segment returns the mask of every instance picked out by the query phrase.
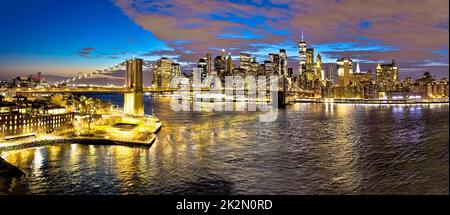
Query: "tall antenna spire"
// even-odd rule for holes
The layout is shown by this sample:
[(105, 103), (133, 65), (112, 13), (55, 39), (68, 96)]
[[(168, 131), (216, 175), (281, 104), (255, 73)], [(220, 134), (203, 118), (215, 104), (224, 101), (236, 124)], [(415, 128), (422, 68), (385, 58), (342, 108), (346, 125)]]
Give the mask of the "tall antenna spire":
[(301, 29), (301, 41), (304, 41), (304, 37), (303, 26)]
[(356, 73), (360, 73), (360, 70), (359, 61), (357, 61)]

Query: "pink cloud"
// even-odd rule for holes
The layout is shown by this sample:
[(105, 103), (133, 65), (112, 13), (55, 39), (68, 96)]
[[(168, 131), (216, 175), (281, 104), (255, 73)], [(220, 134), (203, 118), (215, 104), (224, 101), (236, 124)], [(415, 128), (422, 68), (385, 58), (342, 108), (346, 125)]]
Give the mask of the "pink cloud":
[[(384, 52), (374, 51), (366, 51), (361, 55), (357, 55), (368, 61), (382, 61), (394, 58), (400, 63), (421, 65), (427, 61), (438, 61), (448, 65), (448, 54), (438, 54), (436, 50), (448, 49), (449, 41), (449, 32), (448, 28), (449, 16), (449, 0), (441, 0), (426, 1), (420, 0), (322, 0), (308, 1), (304, 0), (288, 1), (272, 1), (269, 6), (263, 6), (262, 1), (251, 1), (251, 4), (234, 3), (227, 1), (180, 0), (164, 1), (116, 0), (115, 4), (129, 17), (140, 26), (154, 34), (158, 39), (166, 41), (181, 61), (194, 62), (208, 52), (223, 48), (232, 49), (237, 55), (239, 51), (256, 52), (263, 44), (279, 45), (279, 48), (296, 49), (296, 42), (299, 38), (299, 27), (305, 28), (307, 43), (315, 45), (344, 42), (354, 42), (362, 37), (372, 41), (377, 41), (380, 45), (395, 48)], [(253, 38), (221, 38), (222, 33), (241, 35), (243, 30), (259, 37)], [(251, 25), (240, 22), (258, 16), (264, 17), (263, 24), (259, 23)], [(332, 50), (334, 55), (352, 55), (354, 50)], [(228, 17), (232, 15), (235, 19), (211, 20), (211, 14), (221, 17)], [(366, 28), (360, 28), (360, 23), (365, 20), (371, 24)], [(291, 44), (293, 47), (282, 47), (281, 44)], [(278, 7), (272, 5), (284, 5), (288, 7)], [(288, 34), (278, 34), (284, 32)]]

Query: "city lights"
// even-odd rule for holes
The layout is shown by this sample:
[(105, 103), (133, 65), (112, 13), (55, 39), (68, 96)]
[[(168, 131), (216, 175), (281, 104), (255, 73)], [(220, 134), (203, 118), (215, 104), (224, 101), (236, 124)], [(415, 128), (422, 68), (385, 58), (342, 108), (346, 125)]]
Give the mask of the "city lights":
[[(280, 1), (272, 0), (165, 0), (45, 1), (2, 1), (0, 16), (2, 31), (0, 35), (0, 195), (130, 195), (112, 204), (98, 204), (102, 210), (119, 207), (129, 213), (140, 207), (152, 214), (162, 206), (164, 213), (191, 214), (287, 214), (290, 208), (296, 214), (306, 213), (303, 208), (309, 201), (287, 202), (283, 198), (299, 198), (295, 195), (448, 195), (449, 80), (448, 67), (448, 0), (313, 0)], [(64, 213), (67, 209), (80, 208), (81, 214), (87, 211), (82, 200), (96, 206), (95, 198), (77, 198), (68, 201), (57, 197), (54, 203), (32, 202), (52, 209), (40, 208), (18, 200), (18, 211), (29, 207), (37, 211), (55, 211)], [(335, 201), (331, 204), (322, 203), (312, 211), (345, 208), (344, 214), (356, 207), (354, 201)], [(158, 196), (135, 207), (134, 195), (178, 195), (164, 198), (169, 204), (160, 204)], [(370, 197), (369, 204), (357, 204), (356, 211), (362, 213), (377, 207)], [(59, 199), (72, 206), (61, 210), (53, 209)], [(1, 212), (10, 205), (1, 199)], [(423, 205), (408, 202), (408, 209)], [(194, 198), (179, 195), (200, 195)]]

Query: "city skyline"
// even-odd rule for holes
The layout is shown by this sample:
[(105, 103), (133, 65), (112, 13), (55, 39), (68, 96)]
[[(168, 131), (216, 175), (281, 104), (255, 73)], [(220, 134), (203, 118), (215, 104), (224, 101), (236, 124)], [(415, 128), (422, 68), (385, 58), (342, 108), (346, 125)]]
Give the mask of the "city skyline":
[[(68, 1), (46, 0), (0, 1), (0, 185), (0, 195), (176, 195), (178, 199), (165, 206), (152, 198), (141, 206), (161, 205), (169, 213), (272, 213), (272, 201), (267, 195), (448, 195), (449, 103), (450, 88), (448, 47), (449, 41), (449, 0), (143, 0), (86, 0)], [(193, 198), (189, 195), (219, 195), (221, 201)], [(255, 195), (260, 197), (233, 200), (220, 195)], [(273, 208), (286, 209), (281, 203), (292, 204), (278, 197), (273, 203)]]
[(4, 30), (10, 33), (0, 35), (0, 71), (3, 79), (38, 72), (51, 75), (71, 76), (116, 64), (122, 60), (135, 56), (154, 61), (164, 56), (174, 59), (186, 68), (193, 67), (205, 53), (210, 53), (214, 56), (224, 48), (232, 53), (235, 61), (240, 52), (252, 53), (260, 62), (267, 58), (267, 53), (276, 52), (280, 49), (287, 49), (288, 67), (298, 68), (298, 45), (301, 27), (305, 30), (305, 39), (322, 57), (324, 63), (335, 63), (340, 57), (349, 57), (361, 63), (361, 70), (374, 69), (377, 63), (385, 63), (395, 58), (399, 66), (399, 75), (401, 79), (411, 75), (415, 79), (427, 71), (432, 72), (437, 78), (448, 77), (448, 1), (408, 1), (407, 3), (374, 1), (324, 1), (286, 3), (266, 1), (218, 1), (198, 2), (194, 1), (134, 2), (124, 0), (112, 1), (81, 1), (68, 4), (49, 0), (37, 3), (29, 1), (27, 8), (22, 8), (19, 3), (2, 2), (2, 8), (10, 9), (0, 11)]

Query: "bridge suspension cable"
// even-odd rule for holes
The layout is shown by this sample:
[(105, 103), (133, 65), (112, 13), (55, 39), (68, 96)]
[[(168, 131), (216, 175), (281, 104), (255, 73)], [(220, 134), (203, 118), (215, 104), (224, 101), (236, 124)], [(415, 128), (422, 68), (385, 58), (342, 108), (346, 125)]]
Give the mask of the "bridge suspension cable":
[[(88, 78), (97, 75), (109, 74), (113, 74), (119, 71), (127, 69), (126, 68), (126, 61), (120, 63), (113, 66), (102, 69), (96, 70), (89, 73), (81, 74), (77, 76), (69, 78), (65, 80), (61, 81), (55, 83), (56, 85), (69, 84), (79, 80), (87, 79)], [(143, 66), (143, 71), (149, 71), (153, 66), (150, 61), (144, 61)]]

